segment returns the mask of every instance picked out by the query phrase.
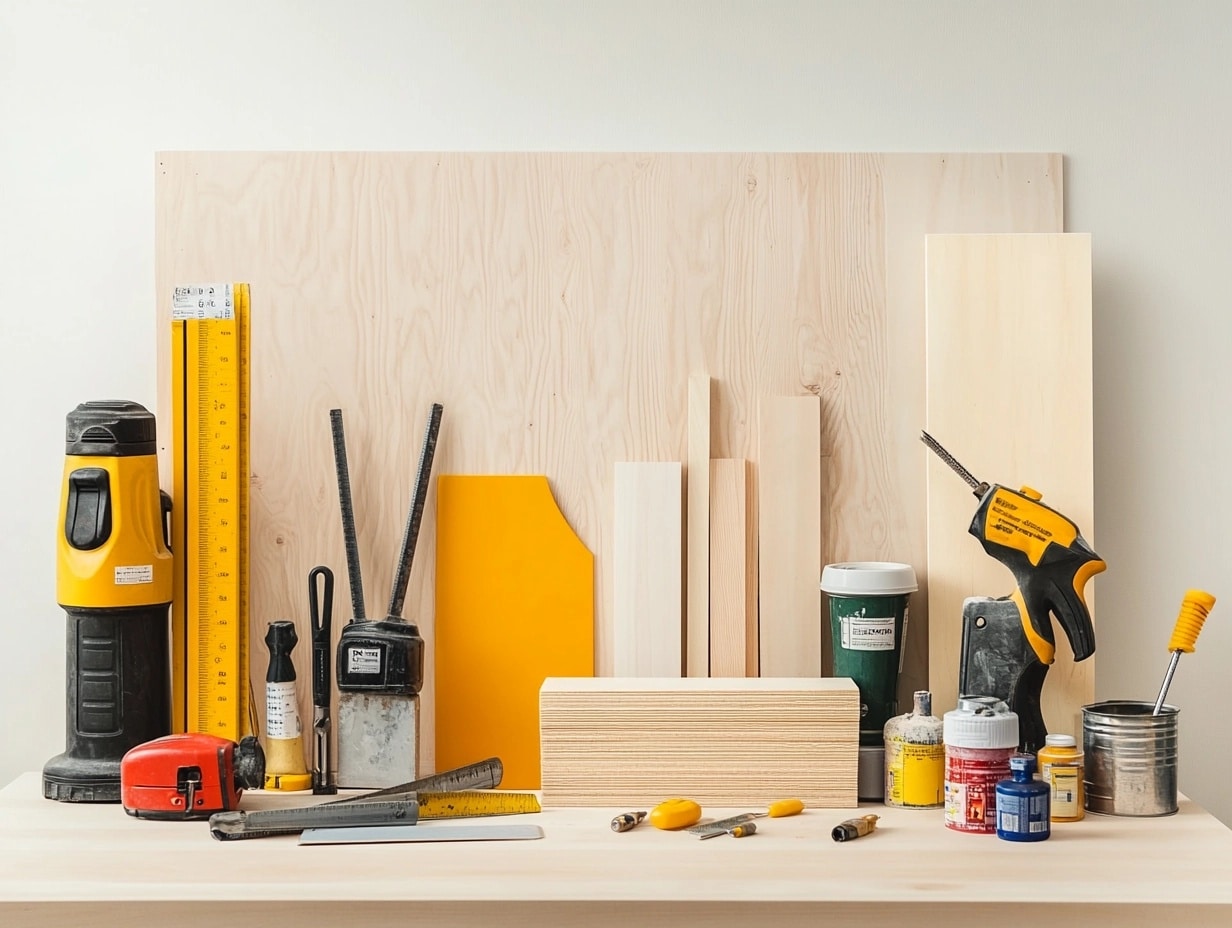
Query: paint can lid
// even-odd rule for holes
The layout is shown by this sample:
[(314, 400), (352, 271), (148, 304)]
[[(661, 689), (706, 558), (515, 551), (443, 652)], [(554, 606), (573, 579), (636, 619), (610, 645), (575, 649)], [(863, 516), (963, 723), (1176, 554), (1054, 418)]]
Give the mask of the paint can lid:
[(820, 585), (822, 592), (843, 596), (891, 596), (916, 592), (918, 586), (913, 568), (907, 564), (892, 562), (849, 562), (826, 565), (823, 569)]
[(1005, 702), (995, 697), (979, 696), (960, 696), (958, 708), (945, 713), (943, 720), (943, 740), (946, 745), (957, 747), (980, 749), (997, 749), (1016, 748), (1019, 741), (1018, 715), (1010, 710)]
[(1053, 747), (1067, 747), (1071, 748), (1076, 747), (1076, 740), (1074, 736), (1063, 734), (1047, 734), (1045, 741), (1046, 746)]

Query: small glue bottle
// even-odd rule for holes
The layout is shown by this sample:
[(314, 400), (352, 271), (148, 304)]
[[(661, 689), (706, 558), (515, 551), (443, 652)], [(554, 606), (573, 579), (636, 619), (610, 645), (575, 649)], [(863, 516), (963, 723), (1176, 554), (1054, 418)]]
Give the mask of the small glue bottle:
[(1001, 780), (996, 787), (996, 833), (1000, 838), (1011, 841), (1030, 842), (1046, 840), (1050, 835), (1050, 787), (1041, 781), (1034, 780), (1035, 757), (1028, 754), (1015, 754), (1010, 760), (1011, 778)]

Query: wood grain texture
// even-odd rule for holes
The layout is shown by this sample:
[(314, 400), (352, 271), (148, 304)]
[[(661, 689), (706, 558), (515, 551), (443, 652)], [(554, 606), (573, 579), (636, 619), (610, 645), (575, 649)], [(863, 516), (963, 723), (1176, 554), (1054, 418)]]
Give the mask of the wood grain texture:
[(749, 462), (742, 459), (712, 459), (710, 463), (710, 677), (758, 676), (757, 552), (753, 502), (756, 491)]
[(688, 378), (688, 398), (686, 490), (687, 494), (686, 515), (687, 524), (686, 543), (687, 572), (685, 645), (687, 654), (686, 671), (689, 677), (705, 677), (709, 675), (710, 640), (709, 635), (709, 484), (711, 449), (711, 420), (713, 380), (704, 374), (693, 373)]
[[(1039, 234), (1035, 235), (940, 235), (927, 237), (927, 430), (979, 479), (1016, 488), (1026, 483), (1044, 493), (1043, 501), (1073, 520), (1094, 546), (1091, 324), (1091, 243), (1085, 234)], [(936, 706), (951, 706), (956, 698), (963, 598), (970, 596), (1004, 596), (1015, 587), (1010, 570), (988, 555), (967, 529), (978, 504), (967, 485), (935, 455), (927, 453), (930, 644), (930, 686)], [(1048, 672), (1043, 692), (1043, 713), (1050, 731), (1081, 735), (1080, 706), (1093, 702), (1095, 656), (1075, 665), (1061, 629), (1054, 623), (1058, 657)], [(1093, 611), (1095, 582), (1086, 585), (1086, 598)]]
[(859, 691), (849, 678), (710, 678), (624, 678), (548, 679), (539, 692), (544, 807), (625, 805), (642, 809), (650, 797), (686, 796), (704, 806), (745, 803), (754, 808), (790, 795), (803, 800), (809, 807), (846, 808), (856, 803), (859, 708)]
[[(715, 381), (711, 454), (757, 461), (758, 400), (762, 395), (819, 395), (823, 414), (823, 560), (905, 560), (924, 577), (926, 544), (924, 476), (916, 435), (924, 417), (923, 236), (926, 232), (1061, 230), (1059, 155), (647, 154), (444, 154), (422, 153), (162, 153), (155, 158), (155, 235), (160, 384), (167, 384), (168, 296), (177, 283), (224, 279), (252, 283), (252, 628), (287, 617), (308, 637), (304, 579), (316, 563), (342, 573), (343, 561), (327, 410), (345, 409), (367, 601), (387, 599), (427, 408), (439, 400), (445, 411), (435, 470), (439, 473), (547, 473), (565, 516), (596, 557), (598, 671), (611, 673), (612, 465), (618, 460), (687, 460), (688, 376), (703, 371)], [(433, 578), (435, 500), (430, 495), (406, 609), (426, 637), (429, 659), (423, 702), (424, 743), (433, 743)], [(924, 598), (917, 597), (900, 693), (925, 683)], [(298, 649), (298, 676), (309, 678), (309, 649)]]
[(670, 677), (682, 675), (683, 574), (684, 566), (682, 558), (683, 528), (682, 468), (680, 462), (620, 462), (615, 465), (613, 576), (614, 673), (618, 676)]
[[(986, 927), (1005, 923), (1007, 905), (1032, 923), (1055, 923), (1061, 906), (1065, 923), (1091, 928), (1154, 926), (1178, 920), (1188, 928), (1228, 925), (1232, 918), (1232, 832), (1186, 798), (1167, 821), (1094, 815), (1055, 834), (1037, 849), (945, 830), (937, 814), (878, 806), (879, 832), (853, 844), (832, 842), (830, 831), (847, 812), (809, 809), (794, 817), (761, 821), (753, 840), (698, 840), (645, 827), (614, 835), (605, 823), (628, 808), (549, 809), (521, 820), (543, 826), (543, 840), (428, 849), (410, 846), (301, 848), (289, 837), (220, 845), (204, 835), (204, 825), (156, 824), (124, 816), (115, 806), (82, 804), (70, 809), (42, 798), (38, 774), (31, 771), (0, 792), (0, 924), (30, 928), (130, 928), (134, 925), (300, 927), (316, 923), (376, 926), (572, 926), (673, 928), (727, 923), (814, 928), (819, 925)], [(243, 796), (246, 809), (288, 808), (330, 798), (256, 791)], [(751, 810), (744, 801), (734, 806), (704, 808), (709, 817)], [(1023, 867), (1023, 850), (1037, 851)]]
[(759, 444), (758, 516), (757, 537), (758, 576), (759, 674), (770, 677), (820, 677), (822, 664), (821, 571), (821, 493), (820, 400), (814, 396), (797, 397), (768, 397), (762, 399)]

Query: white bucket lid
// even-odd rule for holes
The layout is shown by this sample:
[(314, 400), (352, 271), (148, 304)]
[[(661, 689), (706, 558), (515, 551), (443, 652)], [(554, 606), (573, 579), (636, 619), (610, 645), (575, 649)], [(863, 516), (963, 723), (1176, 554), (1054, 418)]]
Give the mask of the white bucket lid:
[(907, 564), (891, 562), (846, 562), (827, 565), (823, 568), (820, 586), (822, 591), (831, 594), (846, 596), (862, 596), (899, 595), (914, 592), (919, 588), (913, 568)]
[(959, 706), (943, 715), (943, 742), (947, 745), (966, 748), (1001, 749), (1016, 747), (1019, 742), (1019, 720), (1017, 714), (1009, 710), (1004, 702), (994, 697), (977, 696), (973, 697), (959, 696)]

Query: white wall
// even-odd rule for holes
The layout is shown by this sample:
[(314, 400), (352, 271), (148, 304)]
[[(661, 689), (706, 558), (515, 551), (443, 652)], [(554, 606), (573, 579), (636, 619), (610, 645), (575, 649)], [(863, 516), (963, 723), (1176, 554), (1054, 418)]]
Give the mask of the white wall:
[(1067, 229), (1094, 233), (1097, 549), (1111, 565), (1098, 579), (1098, 696), (1152, 699), (1166, 666), (1166, 643), (1183, 591), (1193, 585), (1222, 596), (1194, 655), (1184, 657), (1170, 699), (1182, 707), (1182, 789), (1232, 823), (1232, 800), (1221, 774), (1232, 761), (1224, 688), (1232, 644), (1229, 526), (1232, 507), (1225, 462), (1232, 455), (1228, 257), (1232, 250), (1232, 4), (1218, 0), (1065, 0), (721, 3), (660, 0), (364, 2), (256, 0), (212, 2), (0, 0), (0, 316), (6, 355), (0, 363), (0, 394), (5, 402), (0, 479), (1, 784), (63, 748), (65, 618), (55, 604), (54, 553), (64, 414), (81, 400), (114, 396), (155, 404), (151, 154), (158, 149), (278, 149), (1058, 151), (1066, 154)]

